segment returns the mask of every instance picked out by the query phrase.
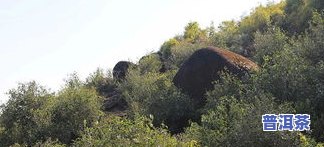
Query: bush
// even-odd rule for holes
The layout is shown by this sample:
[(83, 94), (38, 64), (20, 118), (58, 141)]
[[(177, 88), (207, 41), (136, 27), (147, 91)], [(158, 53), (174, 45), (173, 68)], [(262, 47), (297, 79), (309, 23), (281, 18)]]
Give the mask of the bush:
[(50, 138), (45, 141), (43, 142), (38, 142), (33, 146), (36, 147), (66, 147), (66, 145), (61, 143), (60, 142), (56, 140), (51, 140)]
[(196, 140), (203, 146), (294, 146), (299, 144), (298, 135), (296, 132), (263, 132), (262, 127), (262, 115), (272, 113), (276, 114), (283, 113), (291, 113), (295, 112), (291, 105), (285, 103), (281, 104), (277, 104), (271, 94), (266, 93), (253, 85), (246, 84), (237, 79), (230, 76), (224, 76), (221, 83), (215, 83), (215, 90), (208, 92), (207, 99), (206, 113), (202, 117), (201, 124), (199, 125), (195, 123), (189, 128), (186, 131), (185, 136)]
[(170, 132), (180, 132), (184, 126), (189, 123), (187, 121), (191, 118), (195, 118), (195, 111), (193, 108), (193, 104), (188, 96), (181, 93), (173, 84), (171, 79), (175, 73), (167, 73), (163, 74), (155, 73), (150, 73), (142, 75), (137, 71), (132, 71), (128, 76), (127, 82), (121, 84), (120, 89), (125, 99), (130, 106), (133, 113), (147, 116), (152, 115), (154, 116), (153, 123), (156, 127), (162, 124), (160, 123), (165, 123), (169, 128)]
[(273, 57), (265, 57), (266, 62), (263, 67), (259, 75), (259, 82), (264, 90), (273, 94), (278, 100), (285, 101), (296, 101), (300, 100), (304, 102), (307, 99), (314, 97), (314, 93), (313, 91), (314, 87), (313, 83), (311, 79), (312, 72), (312, 68), (306, 60), (296, 55), (292, 48), (286, 47), (283, 50), (273, 55)]
[(142, 75), (143, 74), (151, 72), (159, 72), (162, 67), (162, 63), (158, 54), (156, 53), (152, 53), (147, 55), (143, 57), (142, 57), (138, 64), (138, 67)]
[(4, 146), (8, 146), (17, 143), (22, 144), (31, 145), (38, 140), (43, 139), (44, 135), (38, 127), (35, 112), (41, 109), (42, 105), (47, 102), (50, 98), (55, 96), (47, 90), (33, 81), (28, 83), (20, 83), (16, 89), (13, 89), (8, 92), (9, 96), (9, 100), (6, 104), (1, 106), (1, 111), (2, 111), (0, 120), (1, 128), (0, 140), (0, 144)]
[(214, 46), (222, 48), (227, 48), (237, 53), (242, 53), (241, 42), (239, 33), (240, 33), (238, 29), (239, 29), (238, 23), (233, 20), (231, 21), (225, 21), (220, 24), (218, 28), (219, 28), (219, 31), (214, 34), (214, 35), (210, 37), (211, 43)]
[[(56, 140), (57, 141), (54, 141), (50, 139), (47, 140), (43, 142), (38, 142), (34, 145), (32, 146), (35, 147), (66, 147), (66, 145), (61, 143)], [(27, 145), (25, 144), (20, 144), (16, 143), (10, 146), (11, 147), (27, 147)]]
[(323, 60), (322, 53), (322, 49), (323, 43), (322, 39), (323, 31), (323, 18), (319, 13), (314, 13), (310, 27), (305, 34), (300, 35), (296, 38), (290, 38), (289, 42), (285, 43), (286, 37), (280, 32), (261, 35), (257, 34), (255, 45), (257, 49), (256, 58), (257, 59), (263, 58), (263, 67), (258, 77), (258, 82), (264, 91), (271, 93), (276, 97), (277, 101), (288, 101), (293, 102), (295, 108), (298, 113), (306, 113), (311, 114), (312, 123), (310, 127), (314, 128), (312, 135), (319, 141), (323, 141), (323, 124), (323, 111), (321, 108), (323, 103), (320, 97), (323, 97), (323, 87), (321, 83), (323, 82), (323, 73), (321, 64)]
[(185, 61), (187, 59), (197, 50), (207, 46), (209, 45), (206, 43), (199, 43), (193, 44), (186, 42), (181, 42), (180, 44), (172, 48), (171, 49), (171, 57), (166, 61), (165, 62), (167, 69), (171, 69), (175, 70), (181, 67), (181, 66)]
[(207, 37), (207, 33), (206, 30), (202, 30), (197, 22), (191, 22), (186, 25), (188, 26), (185, 26), (185, 30), (183, 35), (183, 39), (184, 38), (186, 42), (193, 43), (201, 42), (206, 41)]
[(89, 88), (95, 88), (99, 95), (102, 96), (107, 97), (108, 94), (114, 91), (117, 85), (116, 86), (116, 81), (113, 79), (111, 71), (109, 71), (106, 73), (103, 72), (103, 69), (98, 68), (95, 72), (89, 75), (86, 79), (86, 81), (84, 85)]
[(177, 39), (173, 38), (170, 39), (162, 44), (162, 46), (161, 46), (159, 51), (163, 60), (168, 60), (170, 58), (171, 54), (171, 48), (180, 44), (180, 43)]
[(101, 102), (100, 98), (94, 89), (89, 89), (82, 87), (76, 88), (72, 88), (68, 87), (60, 92), (57, 97), (52, 103), (47, 105), (48, 108), (44, 108), (43, 110), (49, 112), (46, 117), (49, 123), (46, 130), (48, 131), (48, 137), (52, 138), (57, 139), (62, 143), (69, 144), (80, 135), (80, 131), (81, 131), (86, 127), (91, 126), (94, 122), (98, 120), (102, 114), (101, 110), (100, 112)]
[(36, 142), (43, 142), (51, 138), (58, 139), (63, 143), (71, 143), (73, 139), (77, 138), (84, 127), (91, 126), (94, 121), (98, 120), (102, 113), (100, 110), (102, 100), (94, 89), (84, 87), (82, 83), (74, 73), (71, 78), (67, 80), (66, 87), (56, 95), (50, 93), (45, 89), (37, 84), (36, 82), (32, 82), (24, 84), (19, 84), (17, 89), (13, 89), (9, 91), (10, 98), (7, 104), (2, 106), (2, 112), (0, 122), (1, 126), (0, 139), (0, 144), (6, 146), (16, 143), (16, 145), (25, 145), (30, 146), (35, 145)]
[(304, 35), (300, 35), (295, 41), (293, 45), (295, 49), (301, 53), (300, 56), (310, 61), (314, 64), (324, 61), (324, 49), (323, 51), (324, 43), (323, 39), (324, 37), (324, 12), (321, 14), (314, 12), (311, 20), (309, 29), (306, 31)]
[(314, 86), (316, 90), (316, 95), (310, 104), (314, 110), (312, 113), (314, 114), (313, 118), (312, 120), (314, 129), (313, 130), (312, 135), (319, 141), (323, 142), (324, 140), (324, 107), (323, 109), (324, 102), (324, 98), (323, 100), (324, 94), (324, 62), (320, 62), (314, 69), (315, 69), (315, 74), (313, 75), (315, 83)]
[(259, 31), (255, 33), (254, 47), (256, 51), (256, 53), (253, 57), (259, 64), (263, 64), (264, 63), (263, 59), (265, 56), (269, 56), (271, 57), (276, 53), (283, 50), (285, 46), (288, 42), (288, 37), (278, 28), (273, 28), (275, 29), (270, 29), (264, 33), (259, 32)]
[(80, 147), (87, 146), (192, 146), (190, 147), (196, 146), (195, 141), (189, 141), (187, 142), (178, 140), (174, 137), (169, 134), (166, 129), (158, 128), (154, 128), (150, 120), (146, 118), (142, 117), (137, 117), (134, 121), (113, 116), (103, 120), (99, 123), (94, 126), (95, 127), (88, 128), (83, 132), (81, 137), (72, 146), (82, 146)]

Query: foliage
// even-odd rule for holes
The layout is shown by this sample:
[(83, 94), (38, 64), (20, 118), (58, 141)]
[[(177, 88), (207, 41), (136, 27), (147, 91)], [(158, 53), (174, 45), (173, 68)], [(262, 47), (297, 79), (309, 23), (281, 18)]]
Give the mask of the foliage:
[(313, 85), (312, 81), (309, 78), (308, 74), (312, 73), (308, 62), (294, 54), (292, 50), (288, 48), (284, 48), (281, 52), (279, 52), (272, 57), (265, 58), (266, 62), (260, 76), (260, 81), (265, 84), (262, 84), (264, 90), (268, 91), (281, 100), (291, 100), (295, 101), (305, 99), (312, 97), (312, 93)]
[(225, 48), (228, 48), (233, 51), (238, 53), (241, 52), (240, 47), (241, 42), (239, 34), (239, 28), (238, 23), (233, 20), (231, 21), (225, 21), (220, 24), (218, 28), (220, 30), (217, 32), (212, 36), (211, 37), (212, 43), (210, 43), (214, 46)]
[(82, 87), (74, 88), (76, 87), (67, 87), (61, 91), (52, 103), (47, 105), (48, 108), (42, 110), (49, 111), (49, 114), (45, 114), (44, 118), (45, 117), (49, 123), (46, 130), (48, 130), (48, 135), (52, 138), (56, 138), (63, 143), (69, 144), (73, 140), (77, 138), (84, 127), (91, 126), (94, 122), (98, 120), (102, 113), (100, 109), (102, 101), (94, 89), (89, 89)]
[(43, 142), (38, 142), (33, 146), (36, 147), (65, 147), (66, 145), (61, 143), (57, 140), (53, 140), (50, 138), (45, 141)]
[[(324, 138), (324, 51), (323, 31), (324, 25), (323, 12), (324, 5), (322, 0), (286, 0), (276, 4), (272, 2), (264, 6), (258, 6), (248, 15), (243, 17), (239, 20), (223, 21), (216, 30), (213, 24), (206, 28), (201, 28), (197, 22), (191, 22), (186, 25), (183, 33), (171, 38), (162, 44), (158, 52), (153, 52), (141, 58), (137, 65), (129, 71), (126, 80), (116, 82), (113, 78), (110, 71), (106, 72), (99, 68), (82, 81), (75, 72), (65, 81), (65, 85), (55, 94), (34, 82), (18, 84), (17, 88), (9, 91), (9, 101), (1, 106), (0, 125), (0, 146), (151, 146), (299, 146), (323, 146)], [(206, 92), (207, 104), (201, 109), (196, 109), (191, 98), (180, 91), (173, 85), (172, 80), (176, 72), (181, 66), (196, 50), (208, 46), (213, 46), (225, 48), (248, 57), (257, 62), (260, 67), (260, 71), (252, 74), (248, 74), (239, 79), (232, 75), (225, 73), (221, 73), (221, 79), (214, 82), (214, 90)], [(311, 132), (290, 132), (286, 131), (272, 132), (262, 132), (261, 115), (267, 113), (305, 113), (311, 115)], [(101, 110), (103, 99), (120, 92), (128, 104), (127, 116), (123, 118), (112, 116), (111, 113), (104, 114)]]
[(272, 16), (277, 15), (282, 15), (284, 14), (283, 7), (285, 6), (283, 2), (282, 2), (278, 4), (269, 4), (266, 6), (262, 6), (262, 5), (255, 8), (251, 14), (243, 18), (240, 23), (240, 28), (239, 28), (241, 32), (246, 34), (250, 34), (257, 31), (257, 30), (261, 31), (265, 31), (267, 27), (267, 25), (271, 24), (271, 20)]
[(141, 73), (142, 74), (152, 72), (159, 72), (162, 67), (162, 63), (158, 54), (154, 53), (147, 55), (141, 58), (141, 59), (138, 64), (138, 67)]
[(34, 142), (42, 138), (41, 130), (37, 128), (37, 124), (36, 119), (34, 113), (39, 110), (44, 103), (53, 96), (50, 92), (43, 87), (38, 85), (36, 82), (33, 81), (28, 83), (20, 83), (16, 89), (12, 89), (8, 92), (10, 99), (5, 105), (1, 106), (2, 111), (0, 121), (2, 129), (0, 136), (0, 144), (7, 146), (16, 143), (31, 145)]
[(163, 61), (163, 66), (168, 70), (173, 70), (178, 69), (185, 60), (195, 51), (200, 48), (205, 47), (211, 44), (211, 40), (207, 37), (212, 37), (214, 32), (213, 31), (212, 26), (208, 29), (202, 29), (200, 28), (198, 23), (196, 22), (189, 22), (185, 28), (185, 33), (181, 36), (177, 36), (166, 41), (160, 48), (159, 52), (162, 63)]
[(323, 107), (324, 103), (324, 75), (324, 62), (320, 62), (314, 69), (315, 69), (315, 74), (313, 75), (315, 83), (314, 86), (316, 90), (315, 96), (312, 101), (311, 104), (314, 109), (313, 112), (314, 115), (313, 124), (314, 129), (313, 134), (317, 140), (324, 141), (324, 111)]
[(140, 75), (137, 71), (134, 71), (129, 74), (127, 81), (127, 83), (123, 83), (119, 86), (126, 100), (131, 107), (133, 113), (147, 116), (152, 115), (154, 116), (153, 123), (156, 127), (162, 124), (160, 123), (165, 123), (169, 128), (170, 132), (180, 132), (183, 126), (187, 125), (189, 119), (194, 118), (196, 114), (193, 107), (192, 108), (193, 104), (188, 96), (183, 94), (175, 87), (171, 81), (171, 77), (173, 77), (174, 73), (161, 74), (157, 73), (149, 73), (144, 75)]
[[(54, 141), (49, 138), (50, 139), (45, 140), (47, 141), (42, 142), (38, 142), (34, 145), (32, 146), (35, 147), (66, 147), (66, 145), (61, 143), (60, 142), (56, 140)], [(20, 144), (16, 143), (10, 146), (13, 147), (27, 147), (27, 145), (25, 144)]]
[(186, 41), (191, 43), (195, 43), (199, 41), (203, 41), (207, 38), (207, 34), (205, 30), (203, 30), (200, 28), (198, 23), (196, 22), (192, 22), (188, 23), (185, 27), (184, 35), (183, 36)]
[(296, 40), (294, 43), (294, 47), (302, 54), (299, 55), (309, 60), (314, 64), (324, 60), (324, 49), (323, 51), (324, 43), (323, 39), (324, 37), (324, 14), (320, 14), (316, 12), (314, 12), (312, 16), (312, 20), (311, 20), (309, 29), (308, 29), (304, 35), (300, 35)]
[(323, 59), (322, 55), (323, 39), (323, 17), (321, 14), (314, 12), (313, 15), (312, 22), (308, 30), (306, 30), (305, 34), (298, 35), (298, 37), (293, 37), (289, 38), (280, 31), (275, 34), (270, 34), (266, 33), (263, 35), (256, 34), (257, 37), (255, 42), (257, 50), (255, 58), (263, 61), (262, 69), (258, 76), (258, 82), (264, 91), (271, 93), (276, 97), (277, 101), (292, 101), (297, 112), (311, 114), (312, 122), (311, 126), (313, 129), (312, 136), (315, 136), (317, 141), (323, 141), (323, 117), (323, 110), (321, 109), (323, 93), (321, 81), (323, 81), (322, 63)]
[(50, 93), (45, 89), (34, 82), (23, 84), (19, 84), (18, 88), (9, 91), (10, 99), (6, 105), (2, 106), (1, 122), (1, 126), (3, 129), (0, 134), (1, 144), (7, 146), (11, 145), (15, 143), (22, 145), (29, 145), (27, 146), (36, 145), (35, 142), (42, 142), (48, 140), (48, 138), (52, 138), (57, 139), (63, 143), (67, 144), (72, 142), (72, 140), (78, 137), (79, 133), (83, 130), (84, 126), (91, 126), (93, 122), (97, 120), (102, 114), (100, 110), (101, 100), (96, 91), (82, 86), (82, 83), (74, 73), (71, 78), (67, 80), (66, 87), (56, 95)]
[(284, 10), (286, 15), (283, 28), (289, 32), (292, 35), (298, 34), (302, 32), (307, 28), (309, 27), (308, 21), (309, 22), (310, 21), (312, 13), (315, 7), (320, 6), (319, 3), (312, 3), (317, 1), (315, 0), (286, 0), (286, 5)]
[(171, 56), (172, 52), (171, 54), (171, 48), (176, 46), (180, 44), (180, 43), (177, 39), (173, 38), (169, 39), (168, 41), (164, 42), (160, 48), (160, 52), (163, 60), (164, 59), (167, 60)]
[(196, 146), (196, 142), (193, 140), (187, 142), (178, 140), (174, 137), (169, 134), (166, 129), (160, 128), (154, 128), (152, 124), (151, 120), (144, 117), (137, 117), (134, 121), (127, 119), (112, 116), (103, 120), (91, 128), (87, 128), (83, 133), (81, 137), (75, 142), (73, 146), (97, 146), (101, 147), (112, 146), (185, 146), (192, 147)]
[(109, 70), (105, 75), (103, 69), (98, 68), (95, 72), (89, 75), (86, 79), (86, 81), (84, 85), (89, 88), (95, 88), (99, 95), (103, 96), (107, 96), (108, 94), (109, 93), (114, 91), (116, 87), (116, 81), (113, 79), (112, 74)]
[(199, 125), (195, 123), (186, 131), (186, 137), (197, 139), (202, 146), (294, 146), (299, 144), (298, 135), (294, 132), (262, 132), (262, 123), (260, 123), (263, 114), (270, 113), (278, 114), (279, 113), (295, 113), (291, 105), (285, 103), (281, 104), (276, 104), (271, 94), (263, 92), (262, 90), (248, 82), (244, 83), (230, 75), (225, 75), (221, 82), (215, 84), (215, 89), (207, 94), (207, 101), (206, 112), (202, 117), (201, 124)]
[(197, 43), (193, 44), (185, 42), (181, 42), (180, 44), (176, 46), (171, 49), (171, 58), (170, 56), (169, 60), (165, 61), (167, 63), (165, 63), (168, 68), (172, 70), (173, 69), (178, 69), (185, 61), (187, 59), (198, 49), (208, 46), (207, 45), (206, 43)]
[(272, 18), (277, 18), (283, 17), (284, 13), (283, 9), (284, 5), (284, 3), (282, 2), (278, 4), (269, 4), (265, 7), (266, 6), (260, 6), (255, 8), (253, 12), (249, 15), (243, 18), (242, 19), (239, 24), (239, 31), (241, 35), (240, 34), (241, 45), (244, 50), (243, 54), (249, 55), (253, 54), (254, 50), (253, 45), (254, 36), (253, 35), (256, 31), (260, 31), (262, 32), (266, 31), (269, 26), (271, 26), (272, 22)]
[(254, 47), (256, 51), (255, 55), (252, 57), (254, 58), (256, 62), (260, 63), (261, 65), (264, 64), (264, 57), (271, 57), (278, 52), (283, 50), (285, 46), (288, 42), (288, 37), (278, 28), (272, 28), (274, 29), (269, 29), (269, 30), (263, 33), (259, 32), (259, 31), (255, 33)]

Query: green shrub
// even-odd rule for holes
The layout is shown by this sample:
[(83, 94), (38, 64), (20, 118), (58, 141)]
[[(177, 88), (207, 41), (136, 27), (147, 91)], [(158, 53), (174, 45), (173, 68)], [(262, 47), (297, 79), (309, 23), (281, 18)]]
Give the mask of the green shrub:
[(315, 83), (314, 86), (316, 90), (316, 94), (314, 98), (310, 104), (314, 110), (312, 113), (313, 114), (314, 114), (312, 121), (312, 124), (313, 130), (312, 134), (316, 139), (318, 141), (324, 142), (324, 107), (323, 109), (324, 101), (324, 62), (320, 62), (314, 69), (315, 70), (315, 74), (313, 75)]
[[(50, 139), (45, 140), (47, 141), (42, 142), (38, 142), (34, 145), (32, 146), (35, 147), (66, 147), (66, 145), (61, 143), (57, 141), (54, 141)], [(29, 147), (25, 144), (20, 144), (16, 143), (10, 146), (11, 147)]]
[(185, 27), (185, 32), (184, 30), (183, 38), (184, 38), (186, 42), (193, 43), (202, 42), (206, 40), (207, 38), (207, 34), (206, 30), (202, 30), (197, 22), (189, 22)]
[(295, 112), (291, 105), (285, 103), (281, 104), (277, 104), (271, 94), (266, 93), (251, 84), (246, 84), (239, 80), (230, 76), (224, 76), (221, 82), (215, 84), (215, 90), (208, 92), (207, 97), (206, 113), (202, 117), (201, 123), (200, 125), (193, 123), (191, 127), (186, 130), (185, 136), (197, 140), (200, 145), (205, 146), (294, 146), (299, 144), (298, 134), (295, 132), (286, 132), (282, 131), (276, 132), (263, 132), (262, 127), (262, 114), (268, 114), (291, 113)]
[(168, 60), (170, 58), (171, 54), (171, 48), (176, 46), (180, 44), (180, 43), (177, 39), (173, 38), (170, 39), (162, 44), (159, 51), (161, 54), (162, 59), (164, 60)]
[(66, 145), (61, 143), (57, 140), (51, 140), (50, 138), (45, 141), (43, 142), (38, 142), (33, 146), (36, 147), (66, 147)]
[(241, 43), (241, 39), (239, 33), (239, 27), (238, 22), (236, 22), (233, 20), (229, 21), (225, 21), (220, 24), (218, 28), (219, 28), (219, 31), (218, 31), (212, 36), (210, 38), (211, 45), (214, 46), (222, 48), (227, 48), (237, 53), (241, 53), (242, 52)]
[(89, 88), (95, 88), (99, 95), (102, 96), (106, 96), (110, 93), (114, 91), (116, 87), (116, 81), (113, 79), (111, 71), (109, 71), (106, 73), (104, 73), (103, 69), (98, 68), (95, 72), (89, 75), (86, 79), (86, 81), (84, 85)]
[(97, 121), (102, 114), (101, 110), (100, 112), (101, 102), (100, 98), (94, 89), (89, 89), (82, 87), (76, 88), (72, 88), (68, 87), (60, 92), (53, 102), (49, 105), (47, 109), (42, 109), (45, 111), (49, 111), (49, 113), (46, 117), (50, 120), (48, 120), (49, 123), (47, 129), (49, 137), (56, 139), (63, 143), (68, 144), (70, 143), (79, 136), (81, 131), (86, 127), (90, 126), (96, 121)]
[(312, 20), (311, 20), (309, 29), (305, 32), (305, 34), (299, 36), (293, 43), (294, 48), (299, 52), (300, 52), (300, 56), (310, 61), (314, 64), (318, 63), (319, 62), (324, 61), (324, 49), (323, 51), (324, 43), (323, 39), (324, 37), (324, 12), (321, 13), (323, 14), (316, 13), (318, 12), (313, 12)]
[(75, 146), (93, 146), (97, 147), (116, 146), (185, 146), (192, 147), (196, 146), (195, 141), (189, 141), (187, 142), (178, 140), (174, 137), (169, 134), (166, 129), (158, 128), (154, 128), (150, 120), (143, 117), (137, 117), (134, 121), (126, 119), (113, 116), (103, 120), (94, 126), (95, 127), (88, 128), (83, 132), (81, 137), (72, 145)]
[(38, 127), (35, 112), (39, 110), (49, 99), (55, 95), (48, 92), (44, 87), (40, 86), (35, 82), (30, 82), (28, 83), (20, 83), (16, 89), (13, 89), (8, 92), (9, 96), (9, 101), (5, 104), (1, 106), (1, 111), (2, 111), (0, 119), (1, 128), (0, 140), (0, 144), (4, 146), (8, 146), (15, 143), (31, 145), (38, 140), (43, 139), (44, 135)]
[(165, 63), (168, 69), (178, 69), (185, 61), (187, 59), (197, 50), (202, 48), (208, 46), (208, 44), (203, 42), (196, 43), (194, 44), (186, 42), (181, 42), (180, 44), (172, 48), (171, 49), (171, 55), (169, 59), (170, 60), (164, 61), (167, 63)]
[(181, 93), (173, 84), (171, 79), (175, 73), (167, 73), (163, 74), (155, 73), (150, 73), (142, 75), (137, 71), (132, 71), (128, 76), (127, 82), (120, 84), (120, 91), (122, 92), (125, 99), (130, 106), (133, 113), (137, 113), (146, 116), (153, 115), (154, 117), (153, 121), (154, 125), (158, 126), (162, 123), (166, 124), (172, 132), (180, 132), (184, 126), (188, 124), (188, 119), (195, 118), (196, 113), (193, 107), (192, 108), (193, 104), (188, 96)]
[(259, 75), (259, 82), (264, 90), (273, 94), (278, 100), (285, 101), (295, 101), (302, 100), (303, 102), (307, 99), (314, 97), (314, 87), (313, 82), (311, 79), (312, 72), (312, 68), (307, 60), (296, 55), (293, 50), (289, 47), (285, 47), (282, 51), (278, 52), (271, 57), (265, 57), (266, 62), (263, 67)]
[(151, 72), (159, 72), (162, 67), (162, 63), (158, 54), (156, 53), (152, 53), (147, 55), (143, 57), (142, 57), (138, 64), (138, 67), (142, 75), (143, 74)]
[(288, 41), (288, 37), (278, 28), (273, 28), (275, 29), (270, 29), (267, 31), (263, 33), (259, 32), (259, 31), (255, 33), (254, 47), (256, 51), (255, 55), (253, 57), (257, 63), (262, 64), (264, 63), (263, 59), (265, 56), (269, 56), (272, 57), (275, 53), (283, 50), (285, 45), (287, 45)]

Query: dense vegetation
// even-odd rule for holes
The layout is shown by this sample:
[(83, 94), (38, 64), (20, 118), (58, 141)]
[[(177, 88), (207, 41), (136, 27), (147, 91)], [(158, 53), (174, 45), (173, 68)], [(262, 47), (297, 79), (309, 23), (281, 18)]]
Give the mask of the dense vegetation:
[[(225, 21), (216, 28), (212, 25), (206, 28), (200, 28), (198, 22), (191, 22), (186, 26), (183, 34), (173, 37), (162, 44), (158, 52), (146, 55), (129, 71), (125, 80), (117, 81), (113, 78), (110, 71), (105, 72), (100, 68), (83, 81), (74, 73), (66, 81), (65, 86), (56, 93), (52, 92), (33, 81), (19, 84), (17, 88), (9, 90), (8, 94), (10, 98), (8, 102), (1, 106), (0, 127), (0, 146), (155, 146), (324, 146), (324, 15), (324, 4), (322, 0), (287, 0), (276, 4), (269, 3), (265, 6), (258, 6), (249, 15), (244, 17), (239, 21)], [(172, 79), (183, 62), (196, 50), (206, 46), (215, 46), (224, 48), (248, 57), (260, 65), (260, 71), (240, 79), (225, 72), (221, 74), (222, 78), (214, 83), (215, 89), (206, 93), (207, 103), (203, 108), (195, 108), (189, 96), (182, 92), (173, 85)], [(292, 132), (288, 131), (268, 132), (262, 132), (261, 115), (267, 113), (306, 113), (311, 115), (311, 132)], [(125, 99), (129, 107), (125, 112), (126, 116), (120, 117), (104, 111), (102, 106), (107, 93), (120, 92), (120, 99)], [(179, 129), (179, 125), (188, 127)], [(192, 121), (184, 121), (189, 117)]]

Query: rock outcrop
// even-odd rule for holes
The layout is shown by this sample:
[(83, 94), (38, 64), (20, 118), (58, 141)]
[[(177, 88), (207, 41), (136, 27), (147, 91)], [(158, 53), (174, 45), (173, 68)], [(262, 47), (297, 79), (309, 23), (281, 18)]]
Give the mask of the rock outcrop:
[(228, 50), (212, 47), (208, 47), (204, 48), (198, 50), (191, 55), (183, 64), (175, 76), (173, 80), (174, 84), (188, 94), (200, 104), (204, 103), (204, 95), (207, 90), (212, 90), (213, 86), (212, 82), (220, 78), (219, 72), (227, 69), (229, 72), (238, 76), (241, 76), (250, 71), (258, 71), (258, 65), (246, 58), (240, 55), (235, 53)]
[(127, 72), (130, 67), (136, 65), (131, 62), (127, 61), (120, 61), (114, 66), (113, 71), (113, 78), (117, 80), (118, 81), (125, 79)]
[(120, 93), (116, 90), (116, 91), (109, 93), (107, 97), (104, 100), (103, 109), (105, 112), (119, 116), (125, 116), (126, 114), (125, 110), (126, 111), (128, 107), (128, 106), (127, 102), (122, 98)]

